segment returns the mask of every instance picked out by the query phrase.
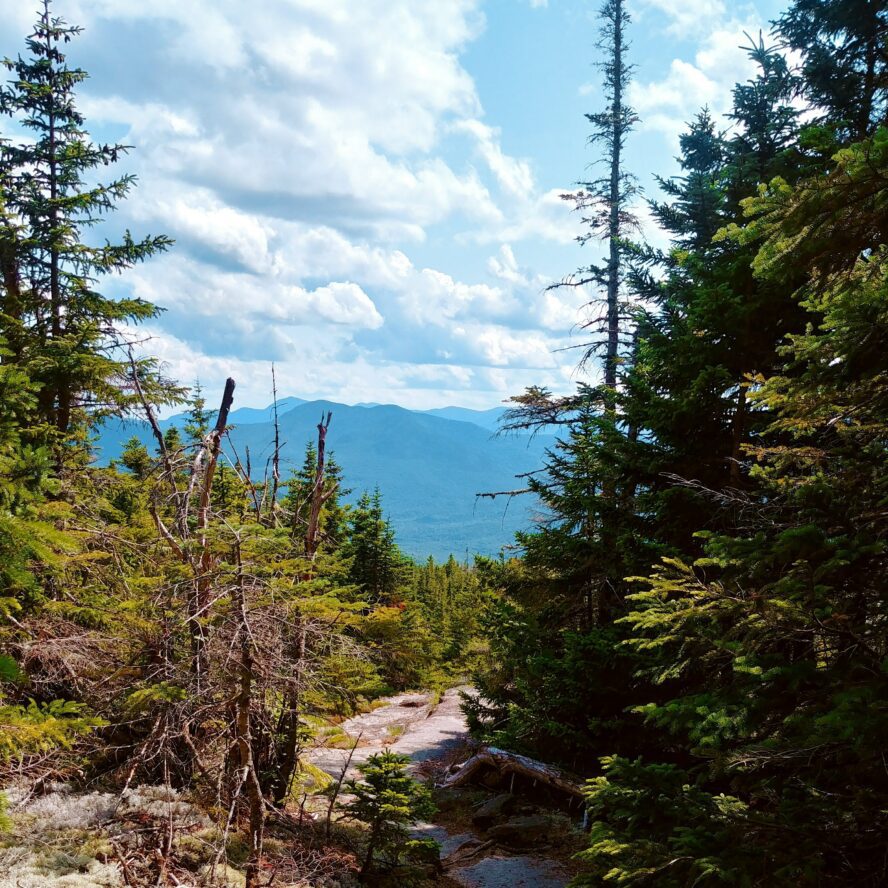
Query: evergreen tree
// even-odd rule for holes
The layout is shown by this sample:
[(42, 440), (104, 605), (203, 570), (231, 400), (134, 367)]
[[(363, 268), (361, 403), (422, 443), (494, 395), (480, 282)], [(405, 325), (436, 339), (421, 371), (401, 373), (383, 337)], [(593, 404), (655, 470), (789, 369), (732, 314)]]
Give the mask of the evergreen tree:
[(202, 387), (198, 379), (194, 385), (191, 395), (186, 421), (183, 430), (188, 440), (193, 444), (200, 444), (209, 431), (212, 418), (212, 411), (207, 409)]
[(400, 589), (404, 580), (405, 560), (395, 541), (394, 531), (390, 522), (384, 515), (381, 494), (378, 488), (372, 494), (364, 492), (353, 510), (350, 519), (350, 530), (344, 553), (351, 563), (349, 581), (360, 588), (370, 603), (391, 605), (398, 602)]
[[(668, 254), (646, 253), (641, 257), (655, 269), (637, 274), (634, 281), (644, 302), (652, 307), (642, 315), (635, 364), (627, 373), (624, 407), (628, 423), (640, 430), (636, 441), (627, 443), (625, 459), (647, 534), (654, 536), (661, 551), (682, 552), (695, 550), (693, 534), (702, 527), (733, 519), (728, 513), (712, 511), (712, 502), (703, 492), (745, 488), (748, 482), (743, 446), (767, 423), (767, 417), (751, 411), (747, 396), (749, 375), (769, 372), (777, 362), (776, 349), (784, 336), (804, 323), (790, 288), (757, 279), (751, 268), (758, 246), (752, 239), (742, 244), (717, 235), (719, 229), (744, 222), (744, 199), (775, 176), (792, 175), (798, 165), (796, 110), (789, 104), (796, 86), (782, 56), (759, 41), (748, 49), (759, 70), (755, 78), (735, 88), (733, 118), (737, 130), (729, 141), (720, 136), (707, 112), (699, 115), (682, 138), (681, 176), (663, 183), (667, 199), (651, 205), (655, 217), (673, 241)], [(644, 564), (626, 558), (627, 574), (646, 569)]]
[[(91, 184), (98, 169), (115, 163), (126, 150), (125, 146), (96, 144), (89, 139), (76, 106), (75, 90), (87, 78), (85, 71), (67, 66), (63, 47), (81, 32), (51, 14), (50, 0), (43, 0), (42, 11), (27, 42), (28, 57), (4, 62), (13, 77), (0, 91), (0, 111), (28, 131), (31, 137), (17, 142), (9, 139), (0, 144), (3, 219), (0, 234), (4, 289), (1, 329), (16, 363), (26, 365), (37, 390), (39, 419), (64, 437), (88, 417), (128, 409), (135, 397), (125, 382), (129, 366), (119, 351), (125, 343), (125, 326), (154, 316), (157, 309), (140, 299), (108, 297), (97, 289), (100, 280), (110, 273), (120, 272), (167, 248), (172, 241), (162, 235), (135, 241), (128, 231), (120, 243), (91, 246), (84, 235), (129, 194), (135, 179), (127, 175), (105, 184)], [(138, 367), (144, 394), (163, 400), (166, 396), (148, 361)]]
[(857, 140), (871, 134), (886, 118), (888, 91), (888, 53), (885, 48), (888, 37), (888, 7), (880, 0), (794, 0), (776, 23), (778, 32), (788, 47), (802, 55), (802, 80), (800, 90), (820, 116), (819, 120), (838, 135), (840, 141)]
[[(341, 500), (352, 492), (343, 486), (343, 473), (331, 451), (325, 459), (323, 502), (319, 518), (321, 546), (328, 552), (335, 552), (344, 544), (348, 531), (348, 512)], [(303, 546), (305, 533), (309, 517), (312, 494), (316, 479), (317, 461), (317, 448), (313, 441), (309, 441), (306, 446), (302, 467), (293, 471), (287, 483), (282, 503), (292, 530), (294, 541)]]
[(607, 759), (605, 774), (592, 783), (591, 878), (680, 886), (708, 881), (757, 885), (882, 885), (888, 876), (879, 838), (886, 830), (884, 800), (888, 792), (880, 741), (886, 729), (884, 656), (887, 649), (884, 585), (887, 531), (884, 514), (888, 407), (884, 357), (888, 334), (888, 273), (883, 212), (888, 134), (883, 131), (838, 153), (834, 170), (792, 186), (777, 178), (746, 206), (754, 221), (732, 237), (760, 247), (754, 264), (761, 281), (784, 285), (805, 274), (798, 296), (809, 317), (808, 327), (791, 335), (771, 376), (755, 378), (752, 401), (771, 421), (747, 447), (757, 492), (738, 502), (734, 525), (706, 535), (706, 554), (692, 562), (671, 559), (645, 581), (626, 620), (648, 676), (671, 693), (638, 709), (650, 726), (668, 733), (671, 762), (663, 764)]
[(405, 854), (427, 860), (437, 858), (437, 843), (429, 840), (411, 840), (408, 827), (431, 816), (435, 809), (428, 789), (415, 781), (406, 771), (409, 757), (386, 750), (368, 758), (367, 762), (359, 766), (362, 777), (361, 781), (351, 781), (347, 784), (348, 792), (355, 798), (345, 807), (349, 817), (367, 823), (369, 832), (361, 875), (362, 879), (380, 862), (389, 867), (398, 866)]
[(529, 418), (541, 426), (555, 417), (562, 431), (543, 472), (529, 477), (527, 485), (546, 508), (545, 518), (532, 532), (518, 535), (525, 560), (521, 572), (507, 574), (507, 603), (490, 629), (511, 637), (490, 639), (495, 652), (489, 673), (478, 677), (484, 698), (474, 715), (478, 722), (498, 725), (496, 740), (584, 769), (594, 768), (594, 749), (634, 755), (656, 749), (660, 740), (654, 730), (644, 730), (626, 708), (661, 694), (640, 678), (623, 678), (635, 672), (634, 658), (625, 644), (626, 577), (644, 573), (661, 555), (700, 552), (697, 530), (730, 525), (731, 509), (714, 509), (707, 492), (749, 487), (743, 447), (767, 422), (765, 413), (753, 415), (747, 403), (747, 374), (766, 372), (776, 364), (776, 348), (788, 331), (803, 324), (790, 289), (756, 280), (751, 268), (758, 244), (713, 239), (722, 227), (745, 218), (741, 199), (762, 182), (793, 167), (796, 112), (788, 106), (795, 87), (783, 59), (760, 42), (749, 47), (759, 75), (735, 89), (736, 135), (723, 139), (706, 111), (700, 114), (682, 140), (682, 176), (662, 182), (666, 199), (652, 204), (654, 215), (675, 240), (669, 253), (633, 247), (631, 284), (649, 308), (639, 313), (634, 361), (623, 367), (617, 393), (581, 385), (575, 395), (557, 402), (531, 391), (512, 416), (515, 425)]

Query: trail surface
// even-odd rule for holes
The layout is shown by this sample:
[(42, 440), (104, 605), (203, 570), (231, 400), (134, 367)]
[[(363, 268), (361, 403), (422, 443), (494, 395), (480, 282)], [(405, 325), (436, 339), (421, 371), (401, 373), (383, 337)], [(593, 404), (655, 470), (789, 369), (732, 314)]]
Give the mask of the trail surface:
[[(468, 732), (465, 717), (460, 707), (460, 692), (470, 692), (469, 687), (447, 690), (436, 707), (429, 694), (403, 694), (388, 699), (384, 706), (344, 722), (341, 726), (348, 736), (359, 741), (353, 753), (347, 777), (357, 776), (357, 765), (366, 761), (369, 756), (386, 748), (408, 755), (414, 763), (443, 758), (465, 741)], [(564, 888), (569, 878), (557, 863), (543, 857), (507, 854), (496, 851), (474, 862), (446, 870), (450, 883), (470, 888)], [(468, 843), (478, 842), (479, 836), (473, 832), (455, 832), (436, 824), (420, 824), (416, 833), (435, 838), (442, 846), (442, 857), (447, 857)], [(348, 758), (349, 750), (319, 748), (310, 755), (310, 762), (337, 778)]]
[[(432, 706), (432, 697), (428, 694), (403, 694), (387, 699), (386, 705), (348, 720), (341, 725), (344, 732), (358, 744), (353, 753), (348, 776), (355, 777), (357, 765), (366, 761), (369, 756), (389, 747), (397, 752), (409, 755), (414, 762), (443, 757), (463, 741), (467, 733), (466, 721), (460, 706), (460, 689), (450, 689), (442, 697), (437, 706)], [(337, 778), (349, 756), (349, 749), (320, 748), (310, 753), (310, 762)]]

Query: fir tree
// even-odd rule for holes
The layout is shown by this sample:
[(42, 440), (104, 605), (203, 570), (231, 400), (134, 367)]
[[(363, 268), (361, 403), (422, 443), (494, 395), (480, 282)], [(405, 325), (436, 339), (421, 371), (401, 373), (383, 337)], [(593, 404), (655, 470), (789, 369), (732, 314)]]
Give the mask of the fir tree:
[[(128, 375), (128, 364), (118, 350), (126, 343), (125, 326), (153, 317), (157, 310), (140, 299), (107, 297), (98, 290), (100, 280), (111, 273), (123, 271), (165, 249), (172, 243), (165, 235), (136, 240), (127, 232), (120, 243), (91, 246), (84, 235), (130, 193), (135, 179), (127, 174), (106, 184), (90, 184), (97, 170), (117, 162), (127, 147), (92, 143), (84, 128), (84, 120), (76, 106), (76, 89), (88, 77), (84, 71), (68, 66), (63, 48), (81, 32), (51, 14), (50, 0), (43, 0), (42, 11), (27, 42), (28, 57), (4, 62), (13, 77), (0, 91), (0, 111), (30, 132), (31, 139), (0, 143), (4, 223), (0, 231), (5, 289), (2, 329), (18, 363), (26, 363), (37, 390), (39, 418), (63, 437), (89, 417), (127, 409), (135, 400), (128, 386), (120, 381)], [(153, 397), (165, 398), (148, 361), (139, 366), (143, 390)]]
[(885, 48), (888, 37), (888, 9), (881, 0), (795, 0), (776, 22), (779, 34), (788, 46), (802, 55), (800, 90), (819, 114), (819, 121), (837, 134), (841, 141), (860, 139), (872, 133), (876, 127), (885, 122), (888, 94), (888, 53)]
[(372, 494), (364, 492), (351, 514), (349, 535), (344, 554), (351, 562), (349, 581), (361, 589), (371, 604), (392, 604), (397, 602), (399, 589), (404, 577), (404, 558), (395, 541), (394, 531), (390, 522), (384, 515), (380, 490), (376, 489)]
[(212, 416), (212, 411), (207, 409), (202, 387), (198, 379), (194, 385), (191, 395), (186, 421), (183, 429), (188, 440), (193, 444), (200, 444), (208, 433)]
[(369, 832), (361, 873), (362, 880), (379, 861), (389, 867), (397, 866), (405, 854), (433, 860), (437, 855), (437, 842), (411, 840), (408, 827), (433, 815), (435, 809), (428, 789), (415, 781), (405, 770), (410, 758), (387, 750), (382, 753), (371, 755), (365, 763), (359, 767), (362, 777), (361, 781), (349, 781), (347, 791), (355, 797), (346, 808), (349, 817), (367, 823)]
[(881, 885), (888, 876), (878, 837), (886, 830), (884, 800), (888, 791), (879, 739), (886, 729), (884, 654), (888, 648), (884, 602), (886, 437), (888, 410), (884, 351), (888, 336), (888, 297), (883, 216), (888, 137), (882, 129), (873, 137), (839, 152), (834, 170), (792, 186), (778, 178), (746, 204), (753, 221), (731, 237), (760, 247), (754, 265), (761, 281), (782, 285), (806, 276), (798, 294), (810, 324), (790, 336), (771, 375), (755, 378), (751, 398), (770, 421), (746, 447), (757, 492), (735, 502), (735, 521), (718, 533), (705, 533), (706, 552), (694, 562), (671, 558), (645, 580), (626, 621), (645, 673), (669, 695), (638, 708), (650, 727), (669, 735), (670, 764), (605, 760), (606, 775), (594, 781), (589, 795), (595, 823), (588, 857), (594, 878), (683, 886), (704, 881), (776, 885)]

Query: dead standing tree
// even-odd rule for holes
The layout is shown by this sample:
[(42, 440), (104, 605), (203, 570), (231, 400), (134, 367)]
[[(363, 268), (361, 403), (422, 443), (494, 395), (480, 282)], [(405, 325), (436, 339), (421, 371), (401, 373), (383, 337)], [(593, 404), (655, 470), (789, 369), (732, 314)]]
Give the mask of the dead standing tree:
[(322, 507), (336, 491), (336, 485), (325, 491), (326, 443), (326, 437), (332, 417), (332, 412), (328, 411), (325, 418), (322, 414), (321, 421), (317, 424), (318, 436), (316, 472), (310, 502), (309, 518), (305, 535), (305, 553), (308, 560), (313, 563), (316, 555), (320, 539), (320, 516)]
[[(179, 454), (171, 453), (152, 409), (142, 392), (135, 361), (131, 361), (134, 387), (159, 447), (161, 474), (153, 492), (150, 509), (157, 531), (186, 571), (185, 619), (191, 654), (186, 676), (178, 671), (169, 629), (164, 628), (163, 667), (151, 677), (162, 687), (186, 685), (184, 699), (163, 705), (129, 775), (141, 764), (159, 757), (168, 781), (176, 764), (180, 780), (188, 780), (194, 764), (212, 784), (211, 767), (204, 762), (200, 747), (207, 748), (203, 721), (228, 699), (233, 700), (229, 731), (233, 746), (229, 760), (236, 764), (236, 775), (229, 789), (230, 809), (233, 816), (246, 796), (251, 851), (247, 863), (246, 886), (252, 888), (258, 884), (265, 822), (265, 802), (254, 752), (254, 725), (256, 721), (256, 644), (249, 617), (248, 582), (244, 567), (240, 530), (233, 531), (233, 576), (218, 575), (212, 528), (212, 494), (224, 435), (233, 401), (235, 381), (227, 378), (216, 423), (200, 443), (186, 473)], [(210, 662), (211, 640), (207, 627), (216, 615), (213, 604), (227, 598), (230, 642), (220, 645), (232, 655), (221, 658), (215, 666)], [(179, 584), (168, 585), (170, 600), (166, 602), (165, 611), (172, 609), (172, 597)], [(230, 692), (216, 686), (220, 680), (232, 686)], [(218, 770), (221, 789), (224, 769)], [(235, 669), (231, 670), (225, 665), (231, 659)], [(223, 678), (232, 671), (230, 682)]]
[[(213, 560), (208, 534), (211, 496), (223, 435), (227, 426), (236, 384), (233, 378), (227, 378), (216, 424), (200, 444), (192, 462), (186, 488), (182, 490), (179, 478), (179, 467), (175, 464), (150, 404), (142, 394), (137, 371), (133, 363), (134, 385), (159, 448), (163, 470), (161, 481), (151, 505), (151, 513), (158, 531), (179, 560), (188, 567), (192, 576), (188, 598), (188, 625), (192, 654), (192, 674), (199, 695), (206, 673), (206, 636), (203, 620), (209, 605)], [(171, 531), (163, 520), (157, 497), (164, 486), (168, 488), (173, 506), (174, 518)], [(191, 508), (196, 495), (198, 499), (195, 532), (191, 529)]]
[[(300, 725), (305, 665), (307, 661), (307, 621), (297, 607), (288, 629), (288, 643), (289, 659), (293, 672), (288, 684), (285, 705), (282, 710), (278, 726), (278, 734), (281, 739), (277, 753), (278, 763), (277, 773), (272, 785), (272, 797), (277, 804), (283, 804), (289, 794), (292, 782), (299, 765)], [(328, 488), (326, 484), (326, 437), (332, 418), (332, 412), (328, 411), (317, 425), (318, 436), (315, 472), (308, 504), (308, 517), (303, 539), (304, 553), (307, 564), (301, 580), (309, 583), (313, 578), (315, 562), (321, 538), (320, 519), (323, 506), (334, 494), (337, 488), (335, 484)]]
[(208, 537), (211, 495), (221, 446), (221, 440), (227, 426), (229, 413), (233, 402), (235, 381), (228, 377), (226, 384), (216, 424), (204, 439), (194, 459), (182, 520), (187, 526), (188, 510), (195, 487), (199, 486), (199, 503), (197, 511), (197, 552), (195, 561), (197, 568), (193, 592), (190, 598), (188, 619), (194, 662), (193, 669), (199, 692), (201, 682), (206, 673), (206, 636), (202, 619), (206, 613), (210, 603), (213, 561), (213, 556)]
[(607, 166), (607, 175), (579, 183), (579, 191), (563, 195), (564, 199), (574, 203), (587, 229), (576, 238), (581, 245), (591, 240), (604, 241), (608, 248), (604, 264), (590, 263), (554, 286), (586, 287), (590, 285), (605, 292), (604, 316), (593, 316), (583, 326), (605, 336), (602, 341), (585, 345), (581, 366), (604, 347), (604, 386), (616, 390), (623, 328), (628, 312), (621, 295), (624, 258), (629, 232), (638, 230), (638, 223), (632, 211), (632, 202), (638, 192), (636, 179), (623, 168), (623, 152), (627, 138), (637, 122), (637, 115), (625, 100), (633, 69), (626, 59), (628, 44), (626, 33), (631, 21), (623, 0), (605, 0), (599, 14), (602, 22), (598, 46), (603, 55), (597, 66), (601, 72), (606, 105), (603, 111), (585, 114), (593, 129), (588, 142), (604, 145), (604, 152), (599, 162)]
[(253, 728), (255, 717), (253, 710), (254, 700), (254, 640), (249, 619), (245, 576), (240, 536), (236, 534), (234, 543), (236, 570), (232, 606), (235, 623), (235, 647), (238, 655), (236, 711), (234, 730), (238, 769), (238, 791), (244, 787), (248, 801), (250, 848), (246, 869), (246, 888), (252, 888), (257, 884), (262, 856), (265, 820), (265, 801), (254, 755), (254, 743)]
[(312, 652), (329, 646), (331, 622), (305, 612), (317, 575), (323, 532), (323, 506), (337, 490), (327, 471), (326, 439), (332, 416), (326, 412), (318, 425), (318, 455), (305, 501), (305, 522), (300, 533), (282, 535), (277, 502), (279, 436), (276, 431), (272, 473), (256, 486), (246, 466), (236, 459), (232, 464), (243, 503), (221, 504), (213, 492), (235, 385), (228, 379), (215, 426), (199, 444), (195, 456), (186, 460), (180, 450), (168, 450), (157, 419), (147, 404), (145, 412), (159, 447), (158, 477), (152, 493), (151, 514), (171, 559), (164, 561), (167, 578), (159, 605), (171, 627), (164, 627), (163, 662), (146, 677), (149, 686), (182, 695), (156, 698), (156, 723), (142, 743), (133, 770), (155, 761), (182, 783), (190, 780), (193, 768), (218, 792), (220, 808), (229, 811), (229, 823), (244, 820), (251, 836), (247, 884), (257, 884), (268, 802), (283, 805), (289, 797), (304, 741), (303, 717), (305, 689), (312, 680)]

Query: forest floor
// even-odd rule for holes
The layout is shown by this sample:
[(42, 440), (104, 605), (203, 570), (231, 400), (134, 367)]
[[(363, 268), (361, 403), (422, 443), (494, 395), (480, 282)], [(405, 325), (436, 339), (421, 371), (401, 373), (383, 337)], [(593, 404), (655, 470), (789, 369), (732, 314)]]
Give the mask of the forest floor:
[[(329, 738), (330, 745), (349, 748), (317, 748), (308, 756), (312, 764), (338, 779), (352, 747), (353, 752), (347, 777), (358, 777), (357, 765), (386, 748), (409, 755), (414, 776), (431, 784), (438, 811), (432, 822), (416, 825), (415, 836), (433, 838), (440, 844), (442, 865), (433, 883), (450, 888), (563, 888), (577, 870), (573, 857), (585, 839), (575, 820), (552, 800), (521, 787), (494, 781), (485, 786), (440, 788), (449, 771), (471, 755), (466, 722), (460, 707), (461, 688), (440, 695), (428, 693), (403, 694), (377, 702), (372, 711), (343, 722)], [(243, 886), (241, 867), (247, 846), (238, 834), (220, 842), (218, 827), (195, 797), (160, 786), (137, 786), (119, 793), (59, 784), (45, 785), (37, 795), (26, 783), (6, 786), (12, 822), (0, 838), (0, 888), (112, 888), (157, 884), (158, 849), (174, 836), (166, 883), (187, 886), (211, 883)], [(303, 798), (306, 822), (290, 811), (288, 828), (270, 822), (266, 845), (266, 864), (277, 874), (276, 885), (354, 886), (354, 843), (360, 843), (360, 830), (337, 817), (333, 844), (321, 838), (329, 800), (325, 794)], [(224, 849), (228, 865), (220, 860)]]
[[(563, 888), (575, 872), (571, 858), (578, 845), (578, 830), (568, 817), (555, 810), (541, 816), (539, 806), (522, 807), (517, 799), (512, 813), (524, 813), (523, 824), (533, 830), (534, 816), (539, 824), (539, 831), (518, 841), (533, 848), (521, 850), (491, 841), (489, 835), (475, 823), (477, 810), (486, 804), (507, 799), (502, 788), (437, 789), (435, 798), (440, 810), (432, 823), (418, 825), (416, 834), (438, 840), (445, 872), (440, 884), (476, 888)], [(468, 727), (460, 706), (462, 692), (470, 692), (470, 688), (454, 688), (444, 693), (438, 702), (431, 694), (403, 694), (390, 698), (371, 712), (353, 717), (339, 726), (352, 741), (348, 749), (316, 749), (311, 755), (312, 763), (338, 779), (349, 756), (349, 750), (356, 740), (347, 777), (357, 776), (357, 765), (386, 748), (411, 756), (411, 769), (417, 778), (440, 781), (449, 766), (468, 757)], [(552, 841), (544, 833), (548, 830), (559, 839)]]

